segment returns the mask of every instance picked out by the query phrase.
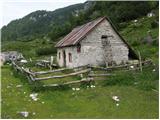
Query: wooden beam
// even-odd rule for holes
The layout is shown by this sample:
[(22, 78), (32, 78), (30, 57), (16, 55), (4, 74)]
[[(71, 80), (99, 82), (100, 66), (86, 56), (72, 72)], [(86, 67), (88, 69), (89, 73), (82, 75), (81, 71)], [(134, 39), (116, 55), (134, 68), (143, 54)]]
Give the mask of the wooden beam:
[(86, 70), (82, 70), (77, 72), (72, 73), (59, 76), (52, 76), (39, 78), (34, 78), (36, 82), (36, 80), (44, 80), (56, 78), (62, 78), (66, 77), (73, 76), (80, 74), (89, 72), (90, 71), (92, 70), (90, 69), (84, 69)]
[(88, 76), (92, 77), (96, 77), (107, 76), (112, 76), (116, 74), (89, 74)]
[(54, 70), (44, 71), (34, 72), (34, 74), (38, 75), (42, 74), (46, 74), (51, 73), (58, 72), (66, 70), (69, 70), (69, 68), (62, 68), (60, 69)]
[(139, 65), (141, 73), (142, 71), (142, 64), (140, 52), (138, 50), (139, 61)]
[(89, 82), (95, 80), (92, 78), (84, 78), (84, 79), (77, 81), (72, 81), (60, 84), (55, 84), (43, 85), (43, 87), (51, 87), (63, 85), (67, 85), (79, 83), (84, 82)]

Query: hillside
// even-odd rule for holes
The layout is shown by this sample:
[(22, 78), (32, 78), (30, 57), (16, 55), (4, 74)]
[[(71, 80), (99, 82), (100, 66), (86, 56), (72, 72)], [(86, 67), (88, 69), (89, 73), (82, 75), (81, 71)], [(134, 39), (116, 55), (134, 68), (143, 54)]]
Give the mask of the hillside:
[(64, 8), (58, 9), (54, 11), (43, 11), (45, 10), (37, 11), (33, 12), (20, 19), (15, 20), (11, 22), (6, 26), (5, 25), (2, 29), (2, 41), (28, 41), (33, 40), (37, 38), (42, 38), (44, 37), (50, 39), (54, 41), (58, 38), (65, 35), (66, 34), (74, 27), (85, 23), (98, 17), (103, 16), (108, 16), (114, 23), (119, 29), (119, 23), (128, 21), (141, 17), (145, 15), (153, 10), (158, 8), (158, 2), (154, 1), (142, 2), (144, 1), (136, 2), (98, 2), (90, 1), (82, 4), (78, 4), (69, 6)]
[(78, 11), (82, 9), (83, 8), (83, 4), (74, 4), (76, 5), (71, 5), (71, 6), (55, 10), (56, 11), (47, 11), (41, 10), (33, 12), (20, 19), (15, 20), (11, 21), (8, 25), (3, 27), (2, 30), (2, 41), (6, 41), (7, 40), (11, 41), (20, 40), (32, 40), (35, 38), (40, 37), (38, 38), (42, 37), (48, 33), (52, 28), (54, 24), (63, 24), (65, 20), (68, 20), (70, 15), (74, 14), (74, 12), (78, 10)]
[[(35, 65), (35, 60), (44, 59), (50, 59), (50, 55), (56, 57), (56, 48), (54, 47), (55, 43), (65, 35), (73, 28), (101, 16), (107, 16), (112, 20), (118, 31), (127, 42), (134, 48), (135, 52), (140, 52), (142, 60), (151, 59), (154, 64), (147, 64), (143, 66), (143, 70), (141, 71), (135, 66), (129, 66), (125, 69), (121, 68), (108, 70), (96, 70), (92, 69), (92, 74), (108, 74), (108, 76), (95, 77), (94, 79), (100, 79), (92, 81), (67, 85), (61, 85), (66, 82), (82, 80), (82, 75), (84, 79), (87, 75), (83, 74), (79, 75), (60, 78), (60, 77), (42, 81), (35, 81), (30, 83), (24, 73), (19, 71), (15, 71), (13, 67), (9, 62), (4, 64), (1, 68), (2, 75), (1, 78), (2, 85), (1, 92), (2, 90), (1, 108), (2, 106), (1, 115), (3, 119), (60, 119), (66, 118), (73, 119), (154, 119), (158, 119), (159, 115), (159, 111), (158, 107), (159, 103), (159, 53), (158, 54), (159, 46), (159, 13), (158, 2), (155, 1), (151, 2), (147, 1), (143, 2), (113, 2), (88, 2), (71, 6), (53, 11), (37, 11), (30, 14), (21, 19), (13, 21), (2, 29), (2, 35), (3, 39), (1, 48), (3, 52), (12, 50), (21, 52), (23, 54), (27, 61), (33, 61), (21, 65), (29, 71), (33, 72), (50, 70), (47, 68), (43, 68)], [(72, 69), (65, 69), (64, 71), (54, 72), (50, 72), (46, 74), (42, 74), (38, 75), (34, 74), (37, 78), (41, 77), (66, 75), (74, 71)], [(50, 84), (61, 84), (57, 87), (41, 87), (44, 85), (48, 85)], [(37, 100), (35, 100), (30, 96), (37, 93)], [(28, 112), (28, 116), (26, 117), (19, 112)], [(119, 101), (112, 100), (114, 96), (118, 96)], [(150, 12), (154, 14), (153, 16), (146, 16)], [(80, 12), (72, 14), (76, 9)], [(48, 16), (53, 16), (53, 18)]]

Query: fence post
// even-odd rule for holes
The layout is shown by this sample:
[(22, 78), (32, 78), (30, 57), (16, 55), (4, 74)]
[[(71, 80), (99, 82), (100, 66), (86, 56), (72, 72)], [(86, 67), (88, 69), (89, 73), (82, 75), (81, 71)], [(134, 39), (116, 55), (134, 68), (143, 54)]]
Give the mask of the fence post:
[(142, 64), (140, 52), (138, 50), (139, 62), (140, 70), (142, 73)]

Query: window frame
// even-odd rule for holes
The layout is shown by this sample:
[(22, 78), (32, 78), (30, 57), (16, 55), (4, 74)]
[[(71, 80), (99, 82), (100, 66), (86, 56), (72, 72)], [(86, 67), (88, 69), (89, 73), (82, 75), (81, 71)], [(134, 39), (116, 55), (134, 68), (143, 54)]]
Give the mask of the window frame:
[(73, 54), (69, 53), (68, 54), (69, 63), (72, 63), (72, 55)]
[(77, 47), (77, 53), (81, 53), (81, 44), (78, 44)]

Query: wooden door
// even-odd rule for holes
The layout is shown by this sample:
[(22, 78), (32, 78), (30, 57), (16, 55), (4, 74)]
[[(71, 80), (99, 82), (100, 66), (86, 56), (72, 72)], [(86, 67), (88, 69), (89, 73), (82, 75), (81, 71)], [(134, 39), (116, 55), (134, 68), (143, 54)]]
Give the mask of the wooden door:
[(64, 49), (63, 52), (63, 66), (66, 67), (66, 54)]

